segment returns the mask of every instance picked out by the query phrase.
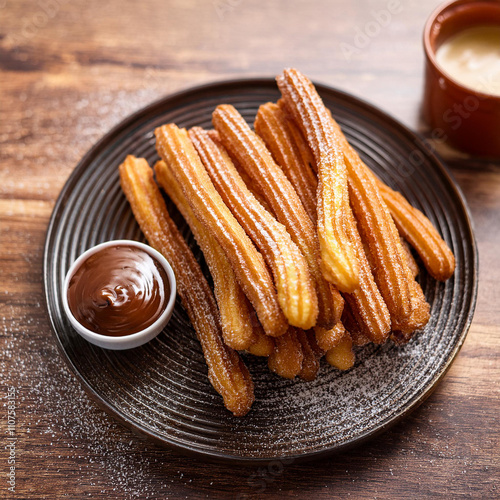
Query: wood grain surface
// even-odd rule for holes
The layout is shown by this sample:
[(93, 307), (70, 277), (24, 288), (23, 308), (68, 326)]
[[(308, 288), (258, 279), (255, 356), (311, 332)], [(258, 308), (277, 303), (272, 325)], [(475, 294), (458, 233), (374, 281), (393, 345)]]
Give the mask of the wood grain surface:
[(499, 258), (500, 164), (470, 158), (442, 145), (437, 145), (466, 197), (473, 215), (480, 257), (480, 286), (475, 318), (462, 351), (434, 394), (412, 415), (387, 432), (359, 448), (325, 460), (302, 465), (277, 462), (265, 467), (246, 468), (204, 463), (151, 444), (120, 426), (91, 401), (59, 356), (48, 321), (43, 292), (42, 260), (45, 231), (57, 196), (78, 160), (101, 136), (124, 117), (165, 94), (206, 82), (241, 76), (273, 76), (286, 66), (296, 66), (315, 80), (345, 90), (376, 105), (413, 129), (426, 134), (430, 132), (420, 118), (423, 67), (422, 32), (425, 20), (438, 3), (434, 0), (293, 1), (221, 0), (147, 0), (140, 2), (109, 0), (0, 0), (0, 324), (0, 390), (3, 403), (0, 407), (0, 497), (5, 498), (377, 498), (498, 498), (500, 436), (498, 423), (500, 364)]

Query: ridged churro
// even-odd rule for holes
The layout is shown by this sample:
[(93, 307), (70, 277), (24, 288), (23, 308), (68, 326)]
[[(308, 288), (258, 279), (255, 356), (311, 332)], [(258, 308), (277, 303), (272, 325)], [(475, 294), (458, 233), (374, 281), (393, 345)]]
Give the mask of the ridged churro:
[(302, 345), (297, 334), (297, 329), (293, 327), (289, 327), (288, 331), (283, 335), (274, 339), (275, 345), (273, 352), (268, 359), (268, 366), (271, 371), (284, 378), (293, 379), (301, 372), (304, 355), (302, 349)]
[(386, 341), (389, 336), (391, 329), (391, 315), (375, 281), (362, 243), (352, 211), (349, 208), (347, 213), (346, 228), (348, 236), (355, 251), (359, 262), (359, 275), (360, 285), (354, 292), (344, 294), (345, 300), (350, 304), (351, 310), (354, 315), (361, 330), (369, 339), (375, 343), (382, 343)]
[(304, 134), (313, 152), (318, 169), (317, 218), (317, 228), (321, 253), (323, 272), (329, 281), (333, 282), (342, 292), (352, 292), (359, 286), (359, 265), (344, 229), (345, 212), (349, 204), (347, 176), (343, 155), (332, 127), (331, 118), (310, 80), (295, 69), (286, 69), (276, 80), (283, 97), (283, 101)]
[(319, 260), (320, 255), (318, 241), (312, 222), (305, 210), (295, 190), (284, 174), (280, 167), (276, 164), (263, 142), (251, 129), (234, 107), (227, 105), (222, 105), (217, 107), (213, 114), (213, 122), (223, 144), (230, 155), (235, 157), (241, 166), (254, 181), (270, 206), (277, 219), (286, 227), (292, 239), (297, 245), (305, 256), (311, 273), (314, 278), (318, 300), (319, 312), (317, 324), (326, 328), (330, 328), (339, 320), (343, 302), (339, 294), (335, 294), (322, 275)]
[(162, 187), (180, 211), (190, 228), (199, 246), (203, 253), (214, 282), (214, 292), (220, 314), (224, 342), (230, 347), (237, 350), (246, 350), (257, 340), (252, 321), (254, 311), (237, 280), (232, 267), (219, 243), (198, 219), (192, 210), (177, 180), (164, 161), (158, 161), (154, 168), (158, 184)]
[(315, 326), (318, 313), (318, 303), (314, 284), (306, 261), (301, 251), (292, 240), (285, 227), (263, 208), (246, 186), (226, 152), (217, 146), (210, 138), (205, 130), (195, 127), (189, 131), (189, 135), (214, 185), (225, 203), (262, 254), (273, 274), (280, 305), (290, 325), (305, 329)]
[(377, 186), (375, 177), (348, 142), (336, 121), (331, 117), (333, 128), (343, 152), (348, 175), (348, 179), (350, 202), (357, 221), (358, 228), (363, 241), (367, 245), (373, 275), (382, 296), (393, 319), (401, 322), (411, 314), (411, 305), (410, 292), (401, 256), (398, 250), (399, 235), (389, 212), (383, 201), (382, 196)]
[(171, 169), (198, 219), (209, 228), (225, 252), (242, 288), (252, 304), (267, 335), (276, 336), (284, 334), (289, 326), (280, 307), (273, 282), (262, 257), (222, 199), (212, 183), (186, 131), (178, 128), (174, 123), (157, 128), (155, 132), (158, 153)]
[(301, 371), (298, 374), (300, 378), (307, 381), (311, 381), (315, 379), (320, 367), (319, 357), (314, 345), (314, 332), (311, 330), (307, 331), (301, 330), (297, 330), (297, 336), (302, 348), (303, 358)]
[(312, 221), (316, 224), (316, 198), (317, 182), (316, 177), (309, 164), (304, 162), (291, 129), (292, 122), (286, 118), (285, 114), (276, 103), (267, 103), (260, 106), (254, 124), (255, 131), (264, 141), (276, 162), (283, 170), (286, 176), (294, 187), (304, 207)]
[(249, 372), (238, 354), (223, 343), (218, 310), (213, 294), (195, 258), (168, 214), (165, 203), (158, 187), (153, 178), (153, 172), (146, 160), (128, 156), (119, 168), (121, 186), (130, 204), (135, 217), (150, 245), (162, 253), (172, 265), (176, 278), (178, 292), (201, 344), (208, 368), (209, 380), (217, 392), (223, 397), (226, 408), (237, 416), (243, 416), (248, 412), (254, 400), (253, 385)]
[(352, 348), (353, 344), (352, 340), (349, 334), (346, 334), (342, 339), (337, 345), (326, 353), (325, 358), (329, 364), (337, 368), (337, 369), (345, 371), (353, 367), (355, 362), (355, 356), (354, 352)]
[(324, 351), (328, 351), (337, 345), (344, 336), (346, 331), (342, 322), (340, 320), (334, 327), (330, 329), (326, 329), (319, 327), (314, 328), (316, 342), (319, 348)]
[(406, 253), (400, 241), (398, 241), (398, 249), (404, 263), (405, 271), (409, 285), (412, 309), (411, 314), (406, 318), (400, 321), (393, 320), (392, 325), (392, 330), (391, 339), (395, 342), (399, 344), (407, 343), (416, 331), (421, 329), (426, 325), (430, 318), (430, 307), (426, 299), (420, 284), (416, 281), (410, 268), (405, 261)]
[(400, 233), (418, 253), (430, 275), (436, 279), (441, 281), (445, 281), (451, 277), (455, 268), (455, 259), (452, 252), (427, 217), (420, 211), (409, 203), (399, 192), (395, 191), (378, 179), (378, 187)]

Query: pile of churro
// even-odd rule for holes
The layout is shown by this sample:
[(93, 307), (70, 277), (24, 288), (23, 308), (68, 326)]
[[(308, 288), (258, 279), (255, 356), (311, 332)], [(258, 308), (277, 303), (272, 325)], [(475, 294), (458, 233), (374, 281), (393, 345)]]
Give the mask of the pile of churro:
[[(455, 263), (453, 254), (426, 216), (375, 176), (351, 146), (309, 79), (295, 69), (287, 69), (276, 79), (283, 98), (260, 106), (252, 129), (232, 105), (220, 104), (213, 113), (213, 131), (200, 128), (181, 129), (172, 123), (155, 129), (157, 153), (161, 159), (152, 169), (145, 159), (128, 156), (120, 167), (121, 186), (148, 242), (166, 257), (175, 272), (180, 298), (201, 343), (211, 384), (222, 397), (226, 408), (238, 417), (247, 414), (254, 400), (254, 382), (238, 351), (267, 357), (269, 369), (281, 377), (312, 380), (317, 376), (321, 358), (342, 371), (351, 368), (356, 360), (353, 346), (386, 342), (405, 343), (430, 320), (430, 307), (416, 278), (419, 271), (411, 246), (431, 276), (444, 281), (453, 274)], [(211, 288), (198, 263), (168, 213), (162, 188), (184, 217), (202, 251), (214, 282)]]

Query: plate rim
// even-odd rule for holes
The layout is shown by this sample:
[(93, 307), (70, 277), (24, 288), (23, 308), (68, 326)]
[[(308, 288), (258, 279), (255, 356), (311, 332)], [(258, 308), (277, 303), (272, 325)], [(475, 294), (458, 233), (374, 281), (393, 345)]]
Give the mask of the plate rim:
[(411, 140), (417, 149), (421, 150), (437, 168), (463, 209), (466, 228), (470, 237), (473, 265), (470, 307), (462, 330), (453, 349), (444, 364), (429, 381), (422, 392), (414, 397), (410, 404), (396, 415), (381, 423), (374, 429), (368, 430), (345, 443), (332, 447), (295, 455), (270, 457), (244, 457), (214, 450), (207, 450), (158, 435), (154, 430), (147, 428), (118, 409), (99, 394), (80, 373), (67, 353), (57, 332), (53, 313), (49, 305), (49, 288), (47, 276), (50, 263), (49, 246), (57, 223), (59, 209), (66, 199), (81, 170), (87, 168), (89, 163), (119, 134), (135, 122), (161, 106), (211, 90), (221, 91), (224, 87), (233, 88), (242, 86), (253, 87), (270, 87), (276, 85), (274, 77), (259, 77), (237, 78), (217, 80), (179, 90), (163, 96), (144, 106), (122, 119), (90, 147), (77, 163), (60, 191), (50, 217), (46, 232), (43, 257), (44, 302), (58, 350), (70, 370), (79, 381), (85, 391), (98, 406), (122, 425), (136, 434), (145, 437), (162, 446), (166, 446), (182, 454), (214, 462), (244, 465), (261, 465), (275, 462), (290, 463), (299, 463), (327, 457), (357, 446), (382, 433), (399, 422), (420, 406), (433, 392), (447, 373), (465, 341), (472, 322), (477, 302), (479, 266), (479, 260), (473, 220), (465, 196), (445, 163), (440, 157), (428, 144), (421, 134), (412, 130), (390, 114), (365, 100), (340, 89), (314, 81), (319, 94), (332, 93), (380, 118), (386, 123)]

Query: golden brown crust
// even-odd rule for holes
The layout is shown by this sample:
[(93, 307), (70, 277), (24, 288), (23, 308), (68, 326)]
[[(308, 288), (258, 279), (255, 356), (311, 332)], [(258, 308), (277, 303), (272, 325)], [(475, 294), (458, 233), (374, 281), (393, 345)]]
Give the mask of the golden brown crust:
[(375, 281), (362, 243), (352, 211), (349, 208), (346, 223), (347, 233), (360, 264), (360, 271), (359, 273), (360, 285), (354, 292), (344, 294), (345, 301), (349, 303), (351, 311), (356, 319), (362, 333), (375, 343), (382, 343), (386, 341), (389, 336), (391, 329), (391, 315)]
[(401, 322), (411, 314), (411, 305), (410, 292), (402, 260), (398, 249), (399, 235), (388, 210), (383, 201), (382, 196), (377, 186), (375, 177), (348, 142), (335, 120), (331, 118), (334, 130), (337, 136), (344, 155), (348, 176), (350, 202), (357, 221), (359, 232), (368, 249), (372, 271), (379, 290), (393, 319)]
[(178, 182), (164, 161), (158, 161), (154, 168), (158, 184), (162, 187), (181, 213), (189, 226), (199, 246), (203, 253), (214, 282), (214, 291), (220, 315), (224, 341), (228, 346), (236, 350), (244, 350), (249, 348), (257, 339), (253, 326), (253, 319), (254, 311), (239, 284), (232, 268), (223, 250), (215, 238), (197, 218), (191, 208)]
[(304, 355), (303, 356), (302, 346), (297, 334), (297, 329), (291, 326), (287, 332), (283, 335), (274, 339), (275, 345), (273, 352), (268, 359), (268, 366), (271, 371), (284, 378), (293, 379), (301, 372)]
[(210, 229), (226, 254), (242, 288), (252, 304), (266, 333), (272, 336), (282, 335), (288, 328), (287, 322), (279, 305), (275, 288), (264, 261), (243, 229), (224, 202), (215, 188), (185, 130), (178, 128), (174, 123), (156, 128), (157, 150), (161, 157), (168, 165), (178, 182), (198, 219)]
[(250, 354), (261, 357), (268, 357), (272, 354), (275, 345), (274, 338), (266, 335), (262, 327), (258, 321), (256, 317), (253, 326), (253, 331), (256, 338), (254, 342), (249, 346), (247, 350)]
[(404, 256), (407, 264), (410, 269), (413, 278), (417, 277), (419, 273), (419, 268), (417, 263), (411, 251), (409, 244), (400, 236), (400, 240), (402, 247)]
[(418, 253), (430, 275), (436, 279), (441, 281), (445, 281), (450, 278), (454, 271), (455, 267), (455, 259), (451, 251), (427, 217), (420, 211), (414, 207), (398, 192), (393, 190), (381, 181), (377, 180), (378, 187), (400, 233)]
[(346, 333), (345, 327), (340, 320), (332, 329), (324, 329), (320, 327), (316, 327), (314, 328), (316, 342), (319, 348), (324, 351), (328, 351), (337, 345)]
[(353, 349), (353, 343), (351, 338), (349, 334), (346, 334), (337, 345), (326, 353), (325, 358), (328, 363), (333, 366), (340, 370), (344, 371), (349, 369), (353, 367), (355, 362), (355, 355)]
[[(405, 269), (410, 289), (411, 296), (412, 312), (408, 317), (401, 321), (397, 321), (393, 320), (392, 325), (392, 330), (391, 339), (396, 343), (400, 344), (407, 343), (412, 337), (415, 332), (423, 328), (428, 322), (430, 318), (430, 307), (426, 300), (424, 293), (418, 282), (414, 278), (409, 266), (405, 265)], [(404, 259), (405, 251), (400, 242), (399, 242), (398, 250)]]
[(254, 124), (255, 131), (264, 141), (275, 161), (283, 170), (286, 176), (294, 187), (304, 207), (314, 224), (316, 223), (316, 198), (317, 182), (316, 177), (309, 164), (304, 161), (291, 129), (294, 125), (285, 115), (278, 105), (274, 103), (267, 103), (260, 106)]
[(346, 169), (342, 152), (339, 146), (336, 135), (333, 130), (330, 116), (310, 80), (295, 69), (287, 69), (276, 79), (283, 97), (283, 101), (306, 137), (314, 155), (318, 169), (317, 212), (317, 227), (324, 275), (343, 292), (352, 292), (359, 286), (359, 265), (345, 232), (345, 212), (349, 204)]
[(224, 345), (217, 307), (211, 290), (195, 258), (168, 214), (162, 195), (153, 178), (153, 172), (146, 160), (128, 156), (119, 168), (121, 186), (130, 204), (135, 217), (148, 241), (152, 246), (163, 254), (172, 266), (176, 277), (178, 292), (201, 344), (208, 368), (209, 379), (217, 392), (223, 396), (225, 407), (237, 416), (243, 416), (248, 412), (254, 400), (253, 385), (249, 372), (237, 352)]
[(226, 150), (240, 165), (254, 181), (273, 211), (277, 218), (287, 229), (292, 239), (300, 249), (307, 261), (311, 273), (315, 280), (319, 309), (317, 324), (327, 328), (333, 326), (340, 318), (339, 312), (342, 306), (340, 295), (333, 292), (330, 286), (323, 277), (319, 262), (319, 247), (317, 237), (312, 223), (294, 189), (279, 166), (274, 161), (271, 155), (260, 138), (252, 131), (234, 107), (227, 105), (222, 105), (217, 107), (213, 115), (214, 125)]
[(315, 325), (318, 314), (318, 303), (313, 281), (306, 261), (301, 251), (292, 240), (285, 227), (263, 208), (247, 187), (227, 154), (214, 143), (203, 129), (195, 127), (188, 133), (213, 183), (223, 200), (261, 253), (272, 271), (280, 305), (289, 323), (300, 328), (309, 329)]
[(318, 373), (320, 367), (319, 358), (313, 342), (314, 336), (314, 332), (311, 330), (307, 331), (301, 330), (297, 330), (297, 336), (301, 345), (303, 356), (302, 367), (298, 377), (306, 381), (311, 381), (315, 379)]

